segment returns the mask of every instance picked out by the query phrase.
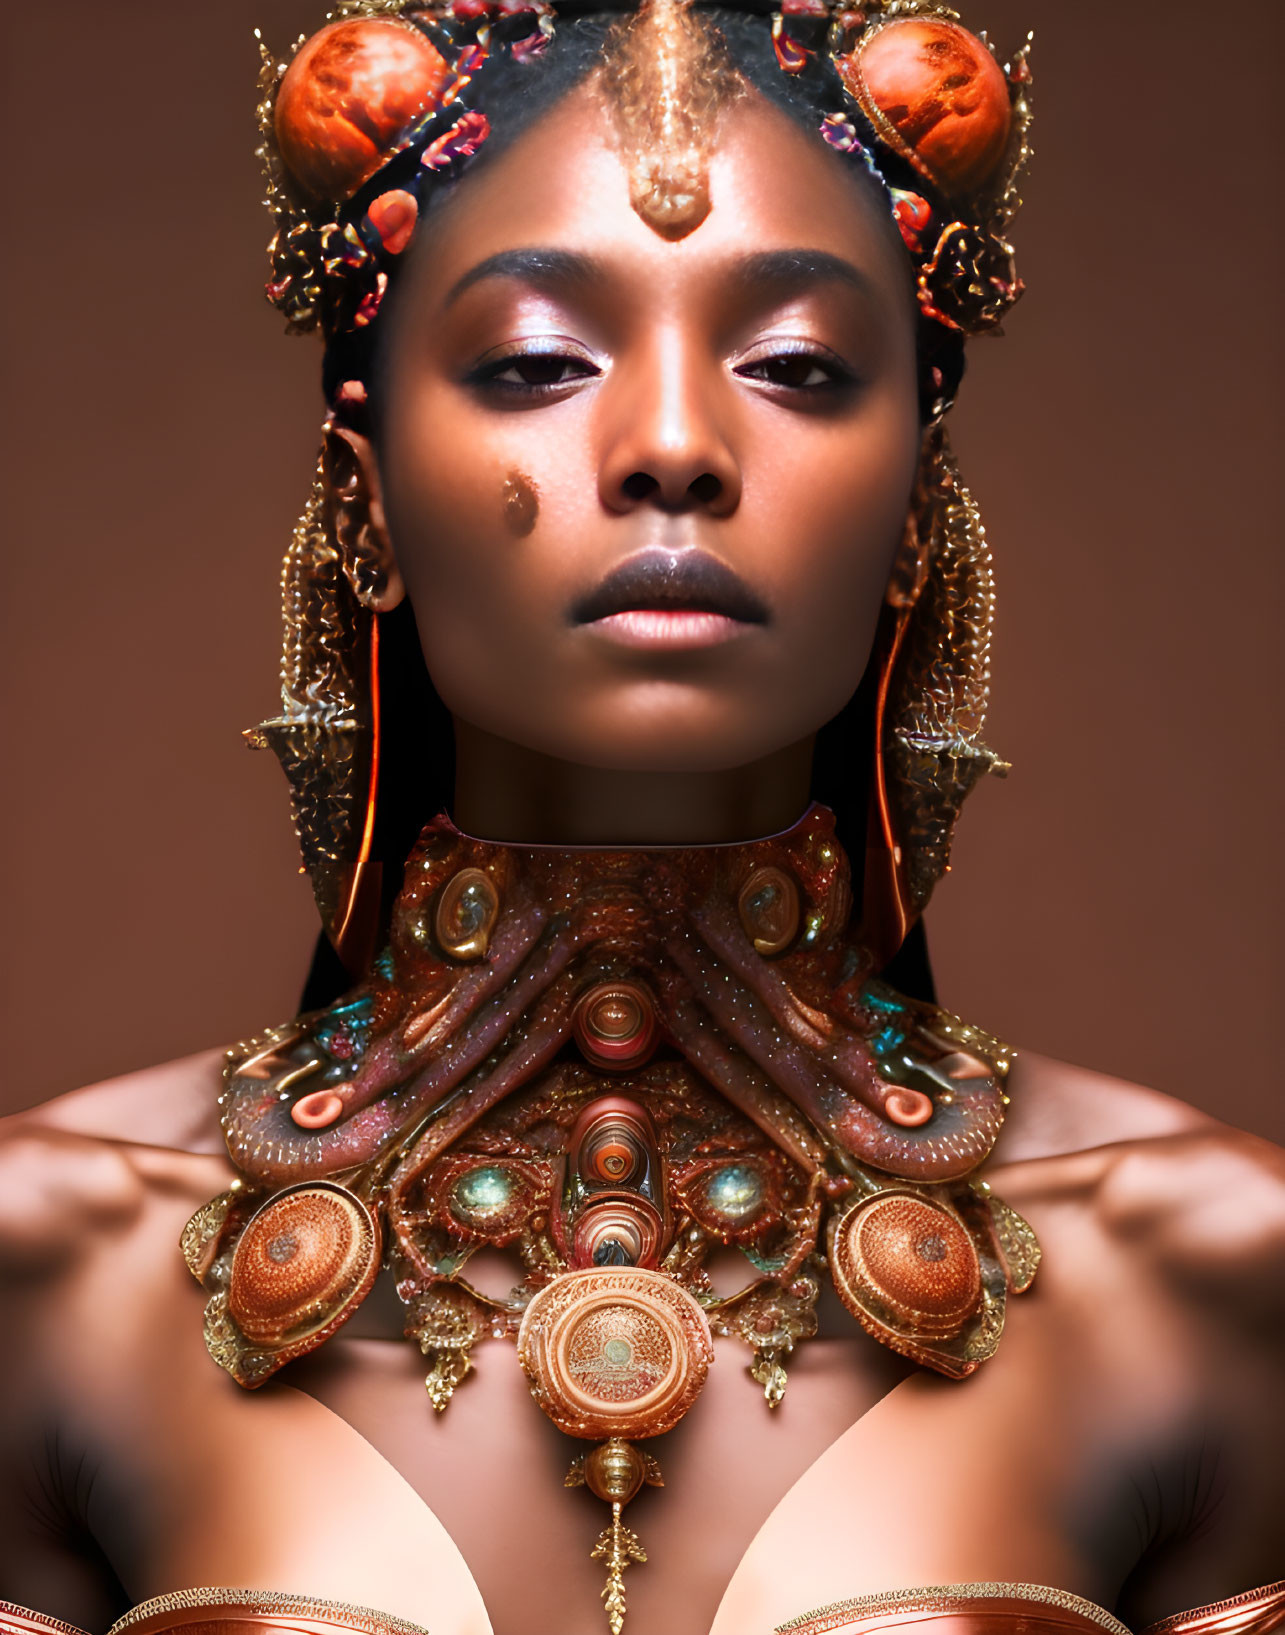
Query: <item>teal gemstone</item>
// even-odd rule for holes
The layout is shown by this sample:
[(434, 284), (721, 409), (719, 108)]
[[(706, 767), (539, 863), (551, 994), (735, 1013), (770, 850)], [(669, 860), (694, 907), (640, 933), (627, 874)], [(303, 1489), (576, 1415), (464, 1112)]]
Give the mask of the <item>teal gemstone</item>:
[(755, 1213), (763, 1202), (763, 1185), (761, 1177), (755, 1169), (745, 1165), (733, 1164), (719, 1171), (707, 1184), (706, 1197), (711, 1209), (731, 1221), (741, 1221)]
[(502, 1213), (513, 1199), (513, 1184), (509, 1175), (499, 1167), (488, 1165), (471, 1170), (457, 1180), (452, 1191), (452, 1209), (459, 1217), (471, 1220), (484, 1220)]

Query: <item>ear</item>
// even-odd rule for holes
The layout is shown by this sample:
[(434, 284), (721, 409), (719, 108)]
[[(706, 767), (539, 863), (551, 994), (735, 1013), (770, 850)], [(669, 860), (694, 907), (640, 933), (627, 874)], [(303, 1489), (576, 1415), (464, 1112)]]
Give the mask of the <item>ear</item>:
[(369, 438), (335, 422), (332, 415), (323, 427), (323, 470), (334, 535), (340, 549), (343, 570), (359, 602), (373, 612), (388, 612), (405, 598), (405, 586), (388, 536), (378, 464)]

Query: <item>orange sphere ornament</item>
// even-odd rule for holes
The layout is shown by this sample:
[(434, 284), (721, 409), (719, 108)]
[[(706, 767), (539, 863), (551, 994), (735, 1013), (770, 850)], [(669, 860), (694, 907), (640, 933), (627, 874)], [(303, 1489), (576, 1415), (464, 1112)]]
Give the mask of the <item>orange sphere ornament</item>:
[(992, 175), (1006, 148), (1011, 124), (1011, 105), (1005, 74), (983, 41), (959, 25), (940, 18), (902, 18), (870, 33), (858, 50), (837, 60), (841, 78), (882, 137), (947, 194), (967, 193), (983, 185)]
[(291, 176), (305, 194), (318, 202), (348, 199), (384, 162), (404, 130), (440, 96), (451, 74), (445, 59), (417, 29), (394, 19), (362, 18), (329, 23), (301, 47), (283, 77), (276, 100), (274, 118), (278, 147)]

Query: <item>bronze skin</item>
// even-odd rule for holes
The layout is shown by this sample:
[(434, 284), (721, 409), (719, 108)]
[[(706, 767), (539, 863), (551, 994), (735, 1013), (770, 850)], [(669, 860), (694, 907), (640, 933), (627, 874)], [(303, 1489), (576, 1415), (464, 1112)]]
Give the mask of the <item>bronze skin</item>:
[[(436, 215), (400, 295), (387, 343), (380, 457), (355, 432), (332, 433), (350, 462), (349, 507), (363, 506), (387, 552), (377, 606), (411, 595), (431, 676), (456, 721), (460, 765), (455, 818), (466, 829), (501, 838), (685, 842), (743, 838), (789, 825), (807, 803), (812, 735), (849, 700), (865, 669), (915, 473), (919, 441), (914, 322), (906, 257), (884, 208), (839, 159), (755, 95), (730, 108), (711, 164), (712, 212), (697, 230), (677, 242), (658, 235), (631, 209), (628, 179), (594, 85), (582, 86)], [(539, 518), (517, 547), (502, 490), (516, 467), (540, 493)]]

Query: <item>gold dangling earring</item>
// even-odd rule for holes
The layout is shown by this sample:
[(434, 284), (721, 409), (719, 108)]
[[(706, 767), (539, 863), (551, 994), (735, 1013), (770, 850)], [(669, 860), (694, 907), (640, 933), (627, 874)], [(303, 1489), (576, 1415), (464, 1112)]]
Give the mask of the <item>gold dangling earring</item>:
[(324, 928), (348, 970), (359, 976), (373, 950), (380, 892), (380, 864), (372, 857), (379, 762), (379, 641), (376, 614), (363, 610), (347, 579), (334, 531), (323, 457), (319, 458), (310, 498), (295, 529), (282, 566), (283, 645), (281, 667), (282, 713), (243, 734), (252, 747), (273, 749), (290, 784), (293, 817), (304, 869), (309, 875)]
[(953, 827), (965, 797), (984, 772), (1006, 773), (1010, 768), (981, 740), (989, 691), (994, 585), (992, 561), (977, 505), (962, 480), (944, 427), (938, 418), (925, 430), (918, 478), (901, 544), (888, 585), (882, 638), (885, 647), (876, 702), (875, 755), (868, 822), (863, 937), (880, 967), (887, 963), (926, 904), (937, 879), (947, 870)]

